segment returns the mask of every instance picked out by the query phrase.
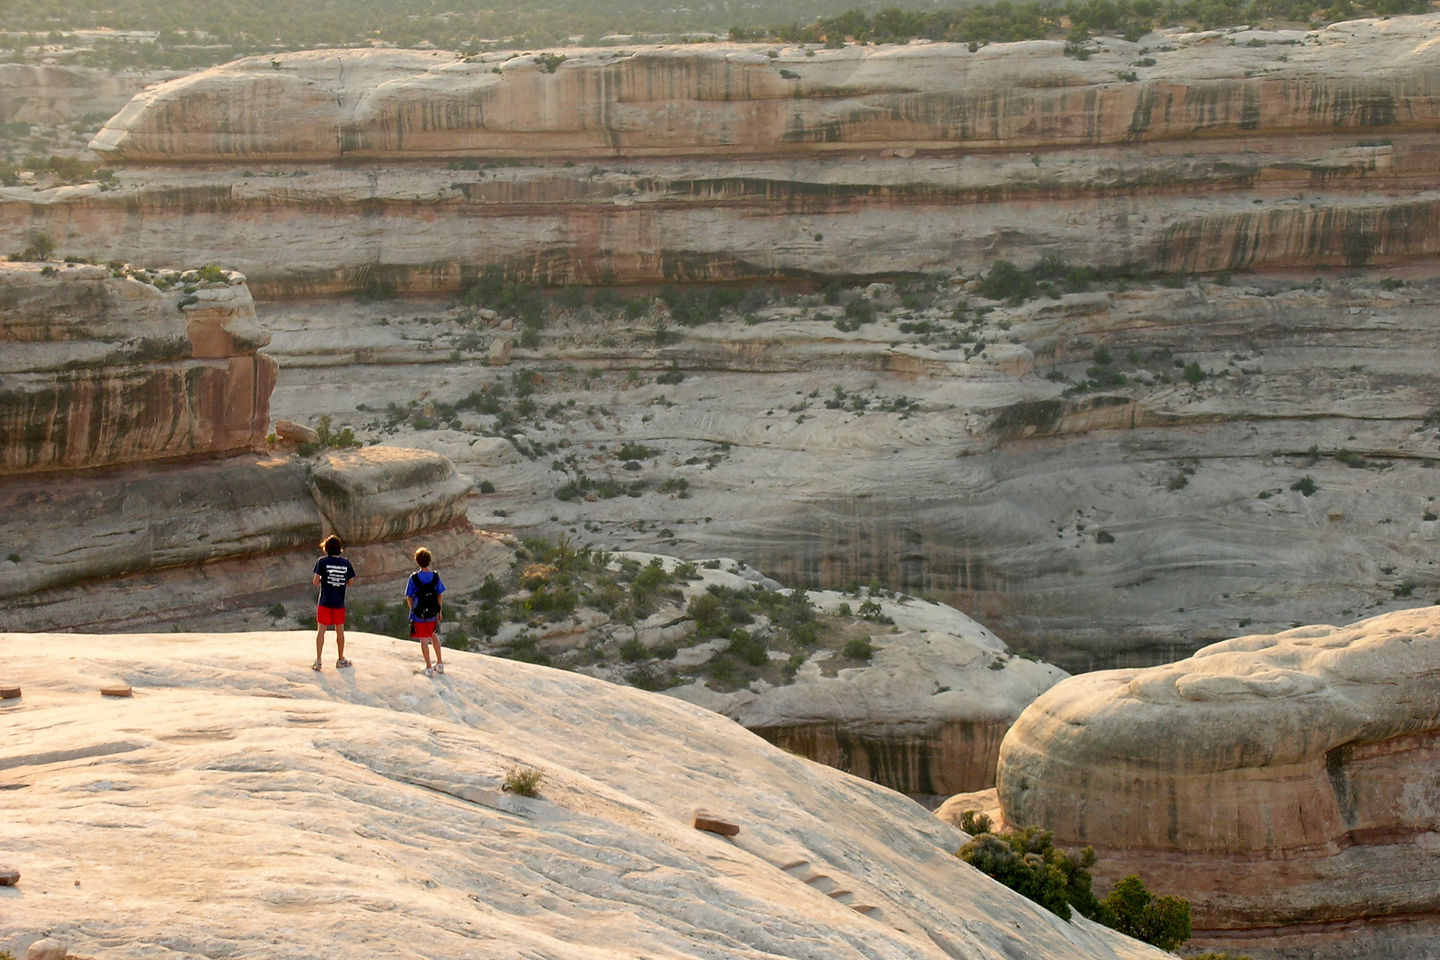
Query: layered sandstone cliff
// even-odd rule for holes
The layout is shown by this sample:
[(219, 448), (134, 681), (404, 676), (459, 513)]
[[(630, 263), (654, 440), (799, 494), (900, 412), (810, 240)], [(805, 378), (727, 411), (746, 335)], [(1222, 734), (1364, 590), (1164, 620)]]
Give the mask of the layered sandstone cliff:
[(727, 45), (569, 51), (561, 55), (490, 54), (469, 60), (434, 51), (320, 51), (244, 60), (149, 88), (111, 119), (92, 146), (123, 169), (112, 185), (0, 191), (0, 241), (45, 231), (61, 251), (106, 260), (123, 254), (166, 265), (188, 255), (235, 264), (264, 298), (362, 290), (455, 291), (489, 267), (534, 283), (580, 283), (879, 275), (982, 268), (1001, 256), (1028, 263), (1047, 253), (1078, 263), (1179, 272), (1405, 261), (1435, 253), (1437, 69), (1429, 47), (1440, 27), (1432, 16), (1337, 24), (1320, 31), (1154, 34), (1137, 43), (1108, 38), (1083, 62), (1049, 40), (968, 48), (937, 43), (811, 51)]
[[(251, 558), (309, 553), (323, 532), (334, 531), (353, 544), (386, 540), (418, 531), (463, 525), (469, 483), (438, 453), (378, 447), (330, 452), (315, 459), (263, 455), (277, 363), (259, 350), (267, 343), (242, 276), (214, 269), (174, 274), (54, 262), (0, 265), (0, 540), (7, 558), (0, 566), (0, 620), (14, 624), (82, 626), (221, 602), (227, 598), (294, 581), (300, 574), (277, 566), (266, 576), (247, 569)], [(194, 567), (223, 561), (238, 564), (225, 575), (196, 575)], [(168, 571), (190, 571), (189, 582), (175, 577), (167, 590), (146, 590)]]
[(1240, 637), (1206, 647), (1187, 660), (1148, 669), (1098, 672), (1062, 681), (1028, 707), (1002, 743), (996, 791), (1008, 826), (1050, 829), (1059, 845), (1094, 846), (1107, 876), (1138, 872), (1149, 885), (1190, 899), (1197, 942), (1273, 957), (1401, 959), (1435, 954), (1440, 945), (1440, 675), (1440, 607), (1377, 616), (1345, 627), (1310, 626), (1274, 635)]
[(257, 447), (266, 433), (277, 364), (260, 350), (270, 339), (255, 319), (253, 301), (241, 275), (217, 273), (203, 281), (195, 271), (182, 276), (113, 275), (109, 268), (79, 264), (0, 263), (0, 339), (6, 388), (0, 399), (0, 475), (96, 467), (190, 456), (219, 456)]

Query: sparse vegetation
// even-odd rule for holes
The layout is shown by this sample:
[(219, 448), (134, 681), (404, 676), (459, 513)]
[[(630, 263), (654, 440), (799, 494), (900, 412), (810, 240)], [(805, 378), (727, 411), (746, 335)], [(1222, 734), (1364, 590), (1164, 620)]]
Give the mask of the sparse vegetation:
[(1191, 937), (1189, 902), (1174, 896), (1153, 897), (1136, 875), (1128, 875), (1117, 882), (1104, 900), (1097, 900), (1093, 892), (1090, 870), (1098, 860), (1092, 847), (1071, 854), (1054, 846), (1051, 833), (1032, 826), (1009, 834), (993, 833), (990, 818), (974, 811), (963, 811), (960, 828), (973, 837), (955, 854), (981, 871), (1067, 920), (1073, 911), (1170, 952)]
[(537, 795), (545, 777), (543, 771), (532, 767), (515, 766), (506, 770), (503, 782), (503, 790), (523, 796), (532, 797)]

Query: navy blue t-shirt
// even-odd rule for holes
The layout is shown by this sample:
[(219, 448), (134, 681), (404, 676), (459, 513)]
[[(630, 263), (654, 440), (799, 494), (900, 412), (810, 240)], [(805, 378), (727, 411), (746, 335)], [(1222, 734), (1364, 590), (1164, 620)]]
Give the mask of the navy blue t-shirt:
[(314, 573), (320, 577), (320, 590), (318, 605), (334, 608), (344, 608), (347, 582), (355, 577), (354, 568), (346, 558), (337, 556), (324, 556), (315, 564)]

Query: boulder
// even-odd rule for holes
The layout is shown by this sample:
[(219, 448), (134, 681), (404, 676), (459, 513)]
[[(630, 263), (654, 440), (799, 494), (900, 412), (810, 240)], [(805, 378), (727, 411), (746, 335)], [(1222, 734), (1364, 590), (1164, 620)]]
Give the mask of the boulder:
[(996, 790), (1008, 827), (1044, 827), (1061, 846), (1094, 846), (1107, 879), (1134, 872), (1153, 890), (1190, 899), (1196, 944), (1286, 958), (1368, 958), (1384, 960), (1436, 955), (1440, 946), (1440, 742), (1440, 607), (1393, 612), (1344, 626), (1307, 626), (1272, 635), (1245, 636), (1210, 645), (1185, 660), (1147, 669), (1106, 671), (1073, 677), (1051, 688), (1023, 712), (1001, 746)]
[(299, 443), (317, 443), (319, 439), (318, 433), (314, 429), (291, 420), (277, 419), (274, 423), (274, 431), (281, 440)]
[(69, 955), (66, 944), (62, 941), (51, 938), (44, 938), (31, 943), (26, 951), (25, 960), (66, 960)]
[(458, 474), (449, 459), (427, 451), (376, 446), (352, 450), (331, 451), (321, 456), (309, 474), (308, 485), (327, 527), (349, 543), (389, 539), (465, 520), (465, 498), (474, 486), (470, 480)]

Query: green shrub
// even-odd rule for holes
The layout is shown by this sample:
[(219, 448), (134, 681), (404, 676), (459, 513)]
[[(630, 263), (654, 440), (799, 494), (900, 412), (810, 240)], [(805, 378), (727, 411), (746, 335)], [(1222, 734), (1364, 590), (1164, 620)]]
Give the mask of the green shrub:
[(503, 789), (523, 796), (532, 797), (538, 793), (540, 786), (544, 779), (544, 773), (536, 768), (515, 766), (508, 769), (505, 774), (503, 784)]
[(1174, 896), (1152, 897), (1136, 874), (1130, 874), (1119, 880), (1102, 902), (1102, 922), (1126, 934), (1170, 952), (1191, 937), (1190, 907), (1188, 901)]
[(1002, 835), (981, 830), (956, 853), (958, 857), (1015, 891), (1043, 906), (1064, 919), (1070, 919), (1072, 906), (1084, 915), (1094, 918), (1101, 912), (1091, 889), (1090, 869), (1097, 860), (1093, 848), (1086, 848), (1072, 855), (1054, 846), (1051, 833), (1029, 826), (1023, 832)]
[(726, 652), (733, 655), (743, 662), (754, 667), (760, 667), (768, 663), (768, 650), (764, 642), (753, 635), (743, 630), (737, 629), (732, 631), (731, 640)]
[(875, 650), (872, 640), (868, 635), (848, 640), (843, 646), (841, 652), (845, 658), (854, 660), (867, 661), (871, 659)]
[(1299, 491), (1307, 498), (1314, 494), (1318, 489), (1318, 485), (1311, 476), (1307, 474), (1299, 480), (1292, 484), (1289, 489)]
[(979, 294), (987, 299), (1008, 301), (1016, 303), (1035, 297), (1037, 287), (1035, 281), (1030, 275), (1008, 260), (1000, 260), (994, 263), (978, 287)]

